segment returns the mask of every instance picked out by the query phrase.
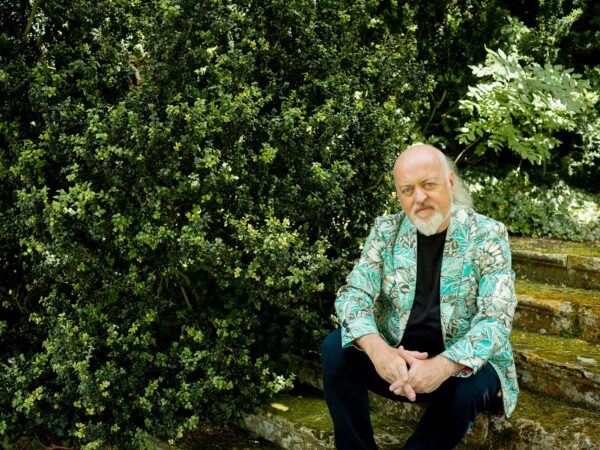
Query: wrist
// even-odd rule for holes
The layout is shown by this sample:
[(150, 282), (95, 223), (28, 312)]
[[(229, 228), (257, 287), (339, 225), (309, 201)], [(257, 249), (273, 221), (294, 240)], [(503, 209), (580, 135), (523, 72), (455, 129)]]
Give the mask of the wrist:
[(354, 344), (360, 348), (370, 357), (375, 354), (378, 353), (381, 348), (388, 346), (381, 336), (379, 334), (371, 333), (362, 336), (354, 340)]
[(435, 357), (438, 361), (444, 374), (449, 377), (461, 371), (465, 366), (450, 359), (444, 356), (439, 355)]

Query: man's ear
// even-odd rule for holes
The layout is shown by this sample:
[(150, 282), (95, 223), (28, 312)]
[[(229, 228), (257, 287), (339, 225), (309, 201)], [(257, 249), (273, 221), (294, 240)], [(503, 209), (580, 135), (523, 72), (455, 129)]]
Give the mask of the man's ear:
[(449, 172), (448, 177), (448, 181), (450, 189), (450, 190), (453, 194), (455, 191), (455, 176), (453, 172)]

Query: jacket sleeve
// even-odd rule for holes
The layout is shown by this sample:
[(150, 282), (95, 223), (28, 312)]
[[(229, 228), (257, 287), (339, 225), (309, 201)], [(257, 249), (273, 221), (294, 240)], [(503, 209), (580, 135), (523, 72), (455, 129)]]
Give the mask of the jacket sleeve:
[(381, 288), (384, 252), (385, 246), (379, 228), (379, 220), (377, 220), (365, 242), (359, 260), (346, 279), (346, 284), (338, 290), (335, 306), (339, 322), (342, 328), (342, 347), (352, 346), (352, 341), (366, 334), (379, 333), (374, 316), (374, 306)]
[(513, 316), (517, 302), (514, 290), (514, 273), (511, 267), (511, 256), (506, 229), (501, 223), (495, 223), (492, 230), (483, 240), (481, 249), (476, 264), (481, 276), (479, 283), (477, 299), (477, 311), (472, 320), (469, 330), (446, 350), (441, 355), (466, 366), (477, 372), (493, 356), (507, 350), (509, 337), (512, 327)]

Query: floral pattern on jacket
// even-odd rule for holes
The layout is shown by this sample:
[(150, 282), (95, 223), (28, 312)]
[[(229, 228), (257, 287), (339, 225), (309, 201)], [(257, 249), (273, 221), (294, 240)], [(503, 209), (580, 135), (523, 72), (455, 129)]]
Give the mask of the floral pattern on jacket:
[[(496, 370), (501, 381), (504, 410), (508, 418), (514, 410), (519, 390), (512, 351), (509, 339), (516, 302), (510, 250), (506, 228), (503, 224), (479, 214), (469, 207), (453, 206), (443, 254), (440, 284), (440, 316), (445, 350), (441, 355), (472, 369), (461, 371), (454, 376), (466, 377), (475, 373), (488, 363)], [(417, 238), (416, 229), (402, 211), (398, 214), (378, 217), (365, 243), (359, 260), (347, 278), (347, 284), (339, 289), (335, 305), (339, 321), (342, 327), (342, 345), (347, 348), (356, 339), (366, 334), (378, 332), (389, 345), (397, 346), (402, 339), (413, 303), (416, 284), (416, 258)]]

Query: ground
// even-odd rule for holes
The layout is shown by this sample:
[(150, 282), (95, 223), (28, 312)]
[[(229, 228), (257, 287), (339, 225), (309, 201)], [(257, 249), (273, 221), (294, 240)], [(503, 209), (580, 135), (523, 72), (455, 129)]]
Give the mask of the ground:
[(224, 427), (201, 427), (192, 433), (187, 434), (182, 446), (187, 450), (248, 450), (252, 449), (271, 450), (275, 450), (280, 448), (270, 443), (265, 441), (240, 428), (231, 426)]

